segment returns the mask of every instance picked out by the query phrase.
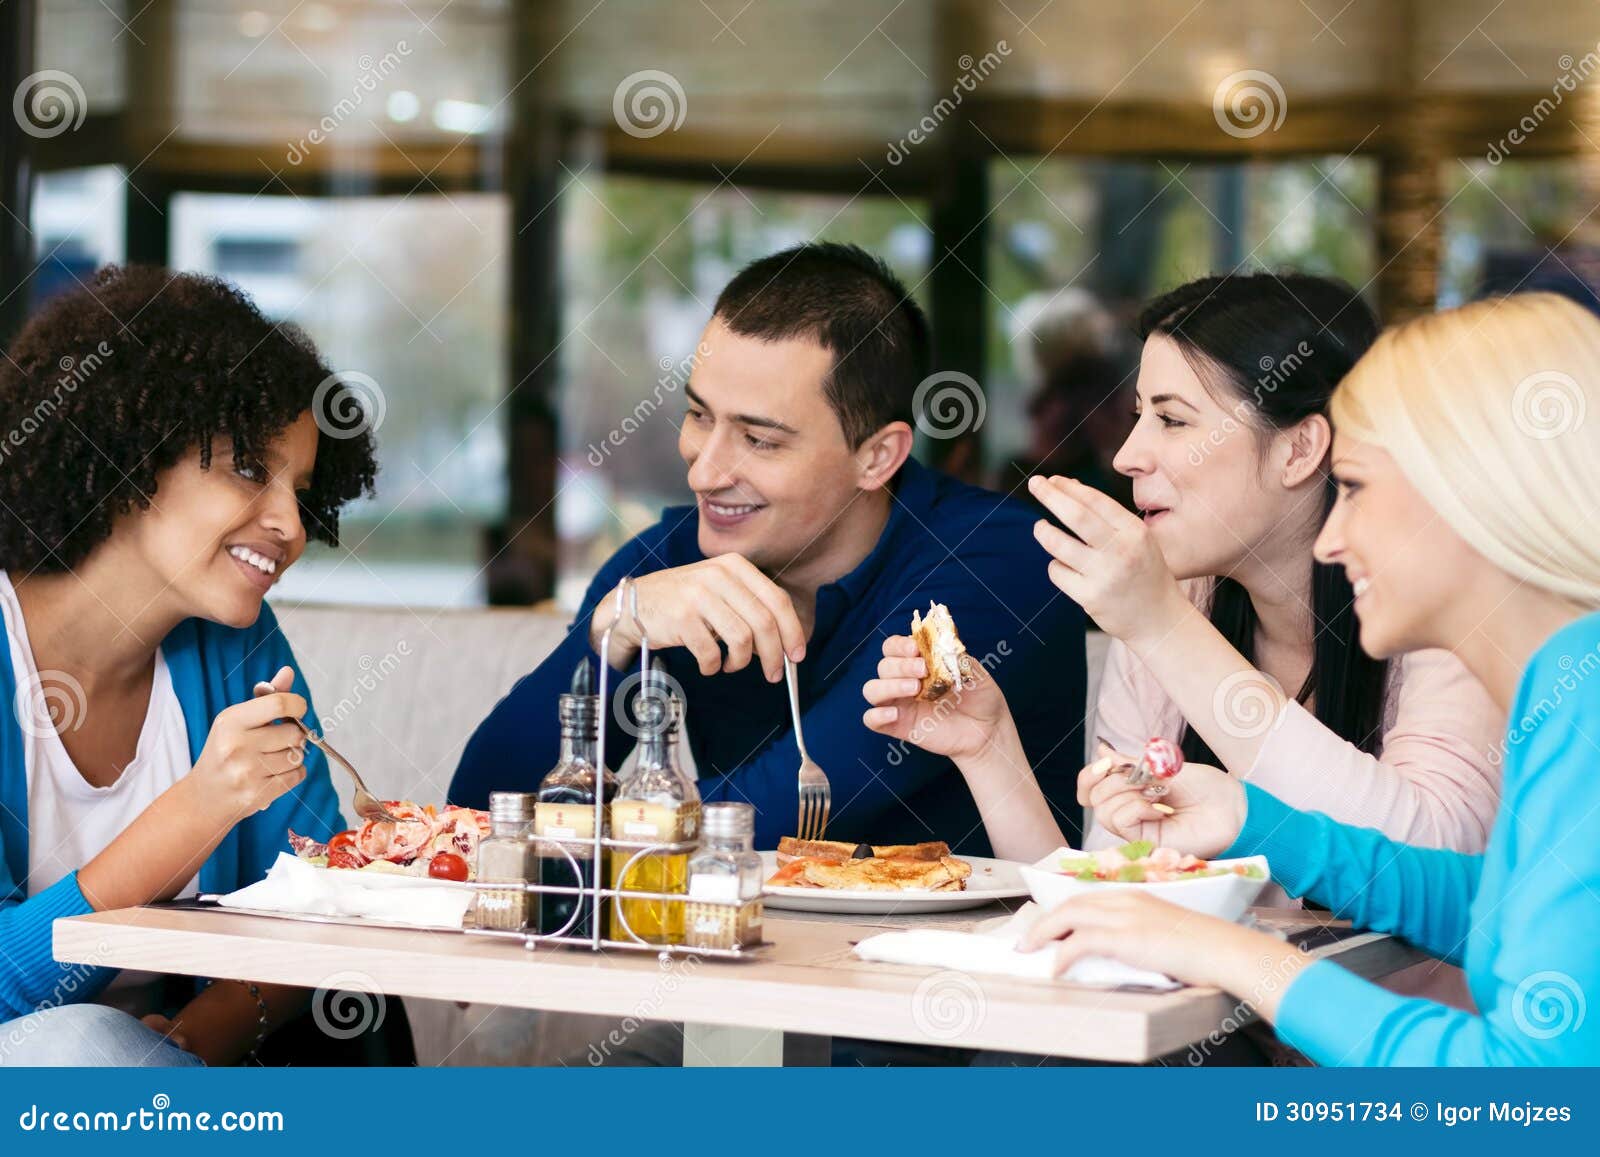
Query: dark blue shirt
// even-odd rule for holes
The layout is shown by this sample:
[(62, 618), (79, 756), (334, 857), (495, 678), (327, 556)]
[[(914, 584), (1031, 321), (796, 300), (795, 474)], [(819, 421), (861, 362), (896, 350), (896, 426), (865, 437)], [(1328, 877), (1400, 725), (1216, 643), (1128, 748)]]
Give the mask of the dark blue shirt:
[[(853, 571), (817, 591), (815, 625), (797, 675), (808, 750), (830, 779), (832, 799), (828, 838), (872, 843), (906, 843), (942, 839), (964, 854), (987, 855), (991, 849), (974, 800), (952, 761), (873, 732), (862, 723), (862, 684), (875, 676), (884, 636), (909, 633), (913, 609), (926, 610), (930, 600), (947, 604), (971, 658), (981, 661), (1006, 694), (1034, 773), (1069, 837), (1076, 841), (1082, 812), (1075, 801), (1075, 779), (1082, 762), (1085, 695), (1084, 612), (1048, 581), (1048, 557), (1030, 534), (1035, 515), (1022, 504), (907, 461), (897, 480), (889, 518), (876, 546)], [(668, 508), (660, 522), (622, 547), (597, 574), (564, 641), (496, 706), (469, 741), (450, 788), (450, 802), (482, 808), (491, 790), (533, 790), (558, 757), (557, 701), (584, 656), (594, 657), (587, 631), (593, 608), (624, 577), (700, 562), (697, 508)], [(735, 673), (701, 674), (690, 651), (671, 647), (659, 652), (668, 672), (684, 690), (688, 736), (704, 801), (743, 800), (756, 806), (756, 847), (771, 848), (796, 829), (798, 757), (784, 685), (767, 683), (758, 661)], [(633, 743), (610, 713), (606, 762), (619, 766)], [(612, 688), (628, 672), (611, 675)]]

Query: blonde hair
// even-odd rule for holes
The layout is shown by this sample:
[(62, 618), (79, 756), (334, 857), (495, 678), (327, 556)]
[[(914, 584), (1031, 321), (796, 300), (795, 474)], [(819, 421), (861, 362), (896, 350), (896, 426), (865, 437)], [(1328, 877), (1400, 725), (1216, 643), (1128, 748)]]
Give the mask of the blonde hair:
[(1476, 551), (1513, 577), (1569, 598), (1584, 608), (1600, 608), (1600, 540), (1593, 515), (1600, 502), (1600, 319), (1567, 298), (1541, 293), (1494, 299), (1420, 318), (1385, 331), (1345, 378), (1331, 400), (1329, 414), (1337, 430), (1384, 449), (1433, 508)]

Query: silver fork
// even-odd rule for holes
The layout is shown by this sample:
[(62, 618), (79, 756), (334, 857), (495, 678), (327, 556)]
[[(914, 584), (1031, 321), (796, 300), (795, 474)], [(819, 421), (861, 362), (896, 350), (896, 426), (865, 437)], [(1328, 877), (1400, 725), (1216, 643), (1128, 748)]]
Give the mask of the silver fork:
[(825, 772), (809, 757), (804, 743), (798, 697), (796, 668), (793, 662), (785, 655), (785, 673), (796, 741), (801, 757), (798, 779), (799, 812), (797, 837), (802, 840), (823, 840), (831, 808), (831, 790)]
[[(356, 788), (353, 800), (354, 810), (362, 819), (394, 823), (399, 822), (367, 788), (354, 766), (299, 718), (288, 719), (299, 728), (309, 742), (319, 749), (332, 761), (338, 764), (351, 776)], [(276, 693), (277, 689), (267, 682), (260, 682), (254, 686), (254, 693), (257, 697)]]

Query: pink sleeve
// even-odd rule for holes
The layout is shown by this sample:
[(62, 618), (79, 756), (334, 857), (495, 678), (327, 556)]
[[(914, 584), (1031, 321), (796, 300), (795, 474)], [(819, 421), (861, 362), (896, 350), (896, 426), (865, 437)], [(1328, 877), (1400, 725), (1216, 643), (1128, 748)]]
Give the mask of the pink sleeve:
[(1296, 809), (1321, 812), (1340, 822), (1378, 829), (1390, 837), (1407, 843), (1477, 854), (1485, 847), (1499, 801), (1499, 762), (1494, 756), (1505, 729), (1505, 719), (1486, 691), (1453, 654), (1439, 649), (1403, 655), (1392, 707), (1393, 721), (1383, 736), (1379, 758), (1367, 754), (1330, 731), (1303, 707), (1290, 702), (1267, 738), (1246, 778)]
[[(1109, 645), (1095, 708), (1090, 744), (1091, 752), (1095, 739), (1103, 739), (1119, 751), (1130, 754), (1141, 753), (1148, 738), (1161, 734), (1156, 705), (1165, 701), (1165, 696), (1121, 641), (1113, 639)], [(1118, 845), (1122, 842), (1096, 822), (1091, 822), (1085, 832), (1084, 849), (1096, 850)]]

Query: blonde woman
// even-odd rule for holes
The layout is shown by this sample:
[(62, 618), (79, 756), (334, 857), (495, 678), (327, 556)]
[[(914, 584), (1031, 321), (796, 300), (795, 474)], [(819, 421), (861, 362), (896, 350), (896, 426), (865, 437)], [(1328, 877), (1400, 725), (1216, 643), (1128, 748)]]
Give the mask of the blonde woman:
[(1343, 566), (1355, 589), (1362, 648), (1380, 658), (1440, 646), (1454, 652), (1507, 714), (1502, 805), (1483, 855), (1419, 848), (1285, 804), (1256, 786), (1201, 766), (1185, 771), (1166, 800), (1177, 811), (1165, 818), (1121, 777), (1086, 768), (1079, 790), (1110, 830), (1215, 856), (1268, 855), (1275, 880), (1364, 926), (1397, 935), (1465, 969), (1479, 1012), (1467, 1012), (1386, 991), (1272, 937), (1127, 891), (1082, 898), (1045, 915), (1028, 947), (1055, 946), (1061, 970), (1083, 956), (1105, 954), (1191, 982), (1221, 986), (1251, 1002), (1284, 1040), (1322, 1064), (1594, 1064), (1600, 1061), (1600, 1018), (1583, 1015), (1584, 994), (1600, 987), (1600, 842), (1592, 838), (1600, 795), (1594, 777), (1600, 723), (1600, 549), (1591, 530), (1600, 477), (1600, 320), (1566, 299), (1540, 294), (1484, 302), (1412, 322), (1386, 333), (1352, 371), (1331, 402), (1338, 502), (1315, 547), (1318, 559)]

